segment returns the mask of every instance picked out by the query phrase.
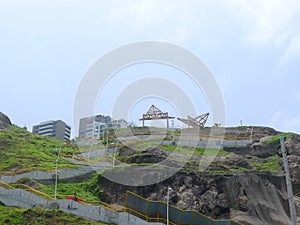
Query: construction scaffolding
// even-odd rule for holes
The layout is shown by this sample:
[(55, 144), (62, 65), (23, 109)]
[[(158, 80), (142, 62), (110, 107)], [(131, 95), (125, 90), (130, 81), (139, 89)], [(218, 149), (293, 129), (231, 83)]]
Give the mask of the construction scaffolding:
[(180, 121), (188, 125), (188, 128), (192, 127), (195, 128), (204, 127), (207, 121), (209, 114), (210, 113), (205, 113), (207, 114), (203, 114), (199, 116), (195, 117), (188, 116), (187, 120), (186, 118), (176, 118)]
[(169, 119), (174, 119), (175, 117), (170, 116), (169, 117), (168, 112), (163, 112), (154, 105), (151, 105), (151, 106), (145, 115), (144, 113), (143, 116), (141, 119), (138, 120), (142, 121), (142, 126), (144, 126), (144, 121), (147, 120), (159, 120), (163, 119), (167, 120), (167, 128), (169, 128)]

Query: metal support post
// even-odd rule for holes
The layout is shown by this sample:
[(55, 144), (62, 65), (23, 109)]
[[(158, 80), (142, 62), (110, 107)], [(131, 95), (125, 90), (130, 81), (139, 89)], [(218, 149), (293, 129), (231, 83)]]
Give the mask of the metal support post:
[(108, 151), (108, 125), (106, 125), (106, 148)]
[(58, 158), (55, 163), (56, 163), (55, 174), (55, 186), (54, 195), (54, 199), (56, 202), (57, 191), (57, 187), (58, 173)]
[(295, 206), (293, 192), (291, 181), (289, 168), (288, 164), (287, 155), (286, 149), (284, 141), (284, 137), (280, 137), (280, 141), (282, 152), (283, 162), (285, 173), (286, 182), (288, 198), (289, 203), (290, 213), (292, 224), (293, 225), (297, 225), (297, 219)]
[(58, 150), (58, 152), (57, 157), (55, 163), (56, 164), (55, 171), (55, 184), (54, 197), (55, 202), (57, 197), (57, 193), (58, 177), (58, 167), (59, 159), (63, 144), (65, 143), (63, 142), (62, 141), (60, 148), (56, 150)]
[(169, 194), (171, 193), (168, 193), (172, 190), (169, 186), (167, 192), (167, 225), (169, 225)]

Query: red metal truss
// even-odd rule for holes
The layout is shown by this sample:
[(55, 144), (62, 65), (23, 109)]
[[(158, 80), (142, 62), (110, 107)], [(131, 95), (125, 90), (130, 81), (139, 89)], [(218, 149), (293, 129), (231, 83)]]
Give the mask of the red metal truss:
[(186, 124), (190, 127), (190, 126), (195, 127), (204, 127), (209, 115), (209, 113), (207, 113), (202, 115), (192, 118), (194, 117), (188, 116), (188, 118), (187, 119), (183, 118), (177, 118), (177, 119)]
[(144, 113), (142, 118), (138, 120), (143, 121), (143, 127), (144, 125), (144, 121), (147, 120), (157, 120), (166, 119), (167, 121), (167, 127), (169, 127), (168, 122), (169, 119), (174, 119), (175, 117), (170, 116), (169, 117), (168, 112), (163, 112), (154, 105), (151, 105), (151, 106), (145, 115)]

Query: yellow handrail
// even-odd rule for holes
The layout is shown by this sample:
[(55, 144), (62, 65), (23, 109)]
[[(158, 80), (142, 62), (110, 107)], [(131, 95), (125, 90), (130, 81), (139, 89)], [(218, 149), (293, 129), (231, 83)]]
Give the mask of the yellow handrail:
[[(19, 188), (25, 190), (49, 200), (53, 200), (54, 198), (44, 193), (33, 188), (23, 184), (14, 184), (10, 185), (4, 182), (1, 182), (0, 180), (0, 186), (2, 186), (5, 188), (10, 189)], [(117, 212), (117, 211), (114, 207), (107, 203), (100, 201), (90, 201), (82, 199), (83, 200), (78, 203), (88, 206), (89, 205), (100, 205), (100, 206), (113, 212)], [(64, 199), (67, 195), (58, 195), (56, 196), (60, 199)]]

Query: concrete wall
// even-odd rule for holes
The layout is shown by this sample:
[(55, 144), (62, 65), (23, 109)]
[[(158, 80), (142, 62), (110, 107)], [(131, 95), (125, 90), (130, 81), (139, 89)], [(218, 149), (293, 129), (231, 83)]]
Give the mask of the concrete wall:
[[(58, 203), (60, 209), (66, 212), (96, 221), (100, 221), (108, 223), (115, 223), (119, 225), (162, 225), (162, 223), (150, 223), (139, 218), (135, 216), (125, 212), (114, 212), (99, 206), (86, 206), (74, 201), (70, 200), (57, 200), (57, 205)], [(7, 189), (0, 186), (0, 201), (9, 206), (15, 206), (25, 208), (30, 208), (34, 205), (47, 207), (56, 202), (53, 200), (47, 200), (41, 197), (29, 192), (22, 189), (17, 188), (13, 189)]]
[(27, 191), (18, 188), (12, 189), (7, 189), (3, 187), (0, 187), (0, 201), (9, 206), (16, 206), (24, 208), (30, 208), (34, 205), (32, 204), (41, 205), (47, 205), (49, 204), (48, 200), (47, 200)]
[[(69, 168), (63, 169), (59, 171), (58, 179), (67, 179), (82, 175), (89, 174), (94, 171), (99, 171), (109, 166), (111, 166), (111, 163), (107, 162), (101, 162), (94, 165), (88, 166), (84, 166), (80, 168)], [(18, 180), (25, 177), (30, 178), (36, 180), (54, 180), (55, 176), (55, 172), (32, 171), (25, 173), (11, 176), (5, 175), (0, 175), (0, 181), (7, 183), (14, 183)]]

